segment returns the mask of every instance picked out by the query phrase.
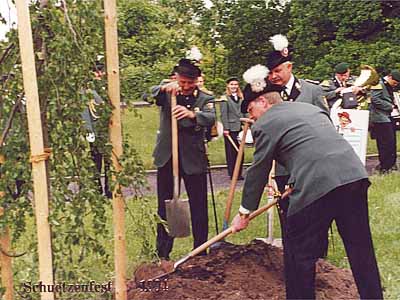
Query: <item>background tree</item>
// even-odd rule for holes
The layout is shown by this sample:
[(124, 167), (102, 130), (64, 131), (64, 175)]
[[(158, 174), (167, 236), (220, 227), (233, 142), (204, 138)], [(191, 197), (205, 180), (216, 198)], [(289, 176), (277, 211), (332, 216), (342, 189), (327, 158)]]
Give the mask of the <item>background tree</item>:
[(150, 86), (155, 85), (168, 76), (178, 59), (184, 57), (185, 53), (196, 42), (197, 27), (192, 25), (194, 16), (190, 13), (191, 11), (189, 1), (153, 1), (140, 0), (136, 1), (121, 1), (119, 5), (119, 31), (121, 50), (121, 73), (122, 93), (124, 100), (128, 102), (133, 99), (139, 99), (143, 92), (147, 91)]
[(330, 0), (304, 1), (294, 0), (289, 3), (290, 9), (290, 18), (292, 25), (288, 35), (295, 49), (296, 72), (312, 78), (321, 79), (331, 75), (334, 65), (343, 61), (349, 62), (353, 69), (364, 63), (374, 66), (378, 71), (385, 72), (399, 66), (399, 10), (399, 2), (393, 1), (336, 1)]
[(216, 28), (221, 37), (221, 42), (227, 50), (226, 61), (229, 74), (239, 76), (251, 66), (260, 63), (265, 63), (265, 54), (272, 49), (269, 39), (272, 35), (279, 33), (286, 34), (289, 28), (287, 8), (278, 1), (263, 1), (259, 0), (255, 1), (244, 1), (230, 0), (228, 1), (213, 1), (214, 5), (213, 9), (217, 11), (219, 18)]

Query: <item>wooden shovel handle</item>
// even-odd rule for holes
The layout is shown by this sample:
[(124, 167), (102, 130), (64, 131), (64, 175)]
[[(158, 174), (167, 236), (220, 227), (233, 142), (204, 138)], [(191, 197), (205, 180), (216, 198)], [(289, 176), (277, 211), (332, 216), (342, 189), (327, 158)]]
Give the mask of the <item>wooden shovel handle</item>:
[(173, 189), (173, 199), (178, 199), (179, 193), (179, 168), (178, 147), (178, 130), (177, 121), (176, 117), (174, 117), (172, 112), (175, 107), (176, 107), (177, 103), (176, 95), (176, 91), (174, 88), (171, 93), (171, 122), (172, 144), (172, 158), (173, 178), (174, 182)]
[[(232, 233), (232, 227), (229, 227), (220, 233), (190, 252), (185, 260), (186, 261), (188, 259), (197, 255), (205, 250), (213, 244), (223, 239)], [(255, 211), (250, 214), (249, 219), (251, 220), (263, 213), (275, 205), (278, 201), (278, 199), (275, 199), (274, 201), (261, 207)]]
[[(173, 271), (160, 275), (163, 276), (170, 273), (176, 270), (177, 267), (191, 258), (197, 255), (205, 250), (213, 244), (224, 239), (226, 237), (232, 233), (232, 226), (231, 226), (212, 238), (193, 250), (187, 255), (179, 260), (174, 264)], [(267, 204), (258, 209), (250, 214), (249, 219), (250, 221), (261, 214), (268, 210), (272, 207), (277, 204), (279, 200), (282, 200), (288, 197), (292, 193), (292, 188), (288, 188), (280, 197), (275, 197), (274, 201)]]
[(246, 122), (244, 126), (242, 138), (236, 160), (233, 174), (232, 178), (229, 192), (226, 203), (226, 207), (224, 217), (224, 223), (226, 224), (229, 222), (231, 209), (234, 195), (238, 177), (240, 171), (241, 161), (243, 158), (245, 143), (247, 132), (250, 126), (250, 122)]

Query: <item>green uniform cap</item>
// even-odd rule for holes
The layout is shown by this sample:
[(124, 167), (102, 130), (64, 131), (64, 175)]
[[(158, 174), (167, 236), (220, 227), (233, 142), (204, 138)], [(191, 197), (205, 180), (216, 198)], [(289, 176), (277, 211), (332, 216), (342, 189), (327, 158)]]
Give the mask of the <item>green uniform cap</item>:
[(340, 74), (342, 74), (346, 73), (349, 68), (349, 64), (347, 63), (344, 62), (337, 64), (334, 69), (335, 73)]
[(396, 69), (395, 69), (391, 71), (391, 74), (392, 78), (398, 82), (400, 82), (400, 71)]

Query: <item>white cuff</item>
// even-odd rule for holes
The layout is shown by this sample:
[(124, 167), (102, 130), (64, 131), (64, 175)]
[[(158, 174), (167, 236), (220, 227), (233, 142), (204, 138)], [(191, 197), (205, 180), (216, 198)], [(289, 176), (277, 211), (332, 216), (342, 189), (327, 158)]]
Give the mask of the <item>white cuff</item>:
[(241, 205), (239, 209), (239, 212), (243, 214), (250, 214), (251, 212), (251, 211), (245, 208)]

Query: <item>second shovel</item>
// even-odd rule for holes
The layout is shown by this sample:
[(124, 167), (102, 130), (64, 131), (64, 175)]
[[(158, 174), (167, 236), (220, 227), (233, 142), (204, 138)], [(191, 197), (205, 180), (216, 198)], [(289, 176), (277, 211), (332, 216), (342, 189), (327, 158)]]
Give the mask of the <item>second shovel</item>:
[(171, 94), (171, 120), (172, 142), (172, 156), (173, 178), (173, 198), (170, 200), (165, 200), (166, 208), (166, 214), (168, 226), (169, 235), (172, 237), (186, 237), (190, 235), (190, 208), (188, 199), (179, 199), (179, 172), (178, 149), (178, 132), (177, 119), (172, 116), (172, 111), (176, 105), (176, 92), (174, 89)]

